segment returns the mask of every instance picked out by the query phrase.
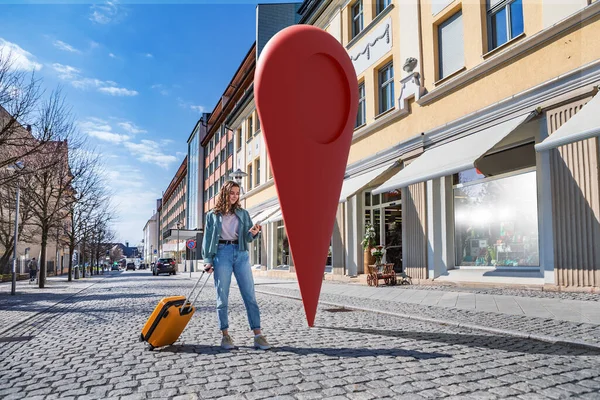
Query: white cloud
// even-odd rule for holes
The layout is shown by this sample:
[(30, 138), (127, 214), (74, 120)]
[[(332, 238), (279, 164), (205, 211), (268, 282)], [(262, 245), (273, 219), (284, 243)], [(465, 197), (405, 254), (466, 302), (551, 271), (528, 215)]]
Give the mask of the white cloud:
[(42, 68), (42, 64), (33, 61), (37, 58), (16, 44), (12, 43), (0, 38), (0, 58), (5, 59), (11, 58), (12, 62), (12, 67), (18, 70), (33, 71), (33, 70), (37, 71)]
[(72, 86), (78, 89), (87, 89), (94, 88), (99, 92), (116, 96), (134, 96), (138, 95), (138, 91), (118, 87), (116, 82), (112, 81), (103, 81), (98, 79), (85, 77), (81, 76), (81, 71), (71, 66), (55, 63), (51, 65), (57, 73), (59, 78), (70, 82)]
[(60, 63), (56, 63), (52, 64), (53, 69), (57, 72), (60, 79), (62, 79), (67, 80), (76, 79), (80, 71), (72, 66), (59, 64)]
[(81, 54), (81, 52), (77, 49), (67, 43), (64, 42), (60, 40), (55, 40), (53, 43), (54, 46), (59, 49), (65, 51)]
[(126, 131), (132, 134), (147, 133), (147, 131), (139, 128), (134, 123), (127, 121), (123, 122), (118, 123), (119, 126)]
[(113, 22), (118, 22), (124, 18), (127, 15), (125, 9), (115, 0), (107, 1), (104, 4), (98, 5), (95, 4), (89, 7), (91, 12), (89, 19), (94, 22), (100, 24), (107, 24)]
[(94, 41), (90, 41), (90, 48), (93, 48), (91, 49), (99, 47), (100, 45), (99, 43)]
[(116, 57), (113, 53), (109, 53), (109, 57), (113, 58), (117, 58)]
[(110, 142), (115, 144), (119, 144), (129, 140), (129, 136), (125, 135), (117, 134), (109, 132), (103, 131), (87, 131), (88, 135), (92, 136), (104, 141)]
[(191, 109), (200, 113), (206, 112), (206, 110), (204, 106), (198, 105), (190, 105), (190, 107)]
[(114, 96), (135, 96), (139, 94), (137, 91), (123, 88), (113, 87), (102, 87), (97, 90)]
[(153, 54), (149, 53), (146, 53), (144, 56), (148, 58), (152, 58), (154, 57)]
[(164, 154), (164, 152), (160, 147), (159, 143), (151, 140), (141, 140), (140, 143), (125, 142), (125, 147), (130, 150), (137, 159), (141, 161), (155, 164), (164, 168), (168, 168), (170, 165), (178, 160), (176, 156)]
[(168, 96), (169, 95), (169, 91), (166, 89), (165, 85), (161, 84), (155, 84), (150, 87), (153, 89), (159, 91), (160, 94), (164, 96)]

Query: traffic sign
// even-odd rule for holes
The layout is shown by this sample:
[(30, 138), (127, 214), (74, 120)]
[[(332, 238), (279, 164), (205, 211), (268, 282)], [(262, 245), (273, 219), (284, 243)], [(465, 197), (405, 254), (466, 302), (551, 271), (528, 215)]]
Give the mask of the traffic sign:
[(157, 249), (154, 249), (153, 252), (155, 254), (157, 254)]
[(186, 246), (190, 249), (195, 249), (196, 245), (196, 241), (193, 239), (191, 239), (186, 242)]

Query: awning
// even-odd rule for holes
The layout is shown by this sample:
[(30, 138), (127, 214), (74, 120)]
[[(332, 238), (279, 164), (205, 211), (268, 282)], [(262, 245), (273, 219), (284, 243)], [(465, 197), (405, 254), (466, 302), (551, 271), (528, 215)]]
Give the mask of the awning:
[(447, 143), (426, 151), (411, 163), (383, 184), (371, 192), (375, 194), (387, 192), (400, 188), (406, 187), (412, 184), (450, 175), (475, 167), (476, 162), (498, 143), (527, 120), (534, 113), (528, 113), (487, 128), (457, 140)]
[(549, 150), (567, 144), (587, 139), (596, 136), (600, 136), (600, 95), (596, 95), (579, 111), (551, 135), (543, 141), (535, 146), (535, 150), (539, 152)]
[[(162, 251), (165, 252), (176, 252), (178, 247), (177, 248), (177, 243), (167, 243), (162, 245)], [(180, 241), (179, 246), (179, 251), (185, 251), (186, 249), (186, 242), (184, 241)]]
[[(203, 229), (191, 230), (183, 229), (179, 230), (175, 229), (171, 229), (164, 233), (163, 240), (184, 240), (189, 239), (196, 238), (197, 233), (203, 232)], [(178, 234), (179, 231), (179, 236)]]
[(276, 205), (263, 210), (257, 213), (251, 218), (254, 223), (258, 223), (262, 225), (266, 223), (265, 220), (273, 214), (278, 210), (279, 210), (279, 205)]
[(281, 209), (277, 209), (279, 210), (264, 222), (267, 223), (276, 222), (282, 220), (283, 220), (282, 212)]
[(349, 198), (390, 169), (395, 164), (395, 160), (384, 164), (373, 170), (363, 174), (349, 178), (344, 180), (340, 196), (339, 202), (345, 202)]

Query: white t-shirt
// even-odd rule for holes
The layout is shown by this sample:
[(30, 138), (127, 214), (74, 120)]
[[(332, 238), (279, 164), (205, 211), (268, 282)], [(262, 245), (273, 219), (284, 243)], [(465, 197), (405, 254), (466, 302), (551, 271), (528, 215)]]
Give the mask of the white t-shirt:
[(238, 233), (239, 221), (238, 217), (234, 214), (226, 214), (222, 216), (222, 221), (221, 240), (238, 240)]

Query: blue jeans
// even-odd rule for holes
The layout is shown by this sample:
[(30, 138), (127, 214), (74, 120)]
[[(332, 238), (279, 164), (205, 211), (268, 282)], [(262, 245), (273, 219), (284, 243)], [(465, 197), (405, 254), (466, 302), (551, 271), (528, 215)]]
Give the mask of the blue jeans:
[(235, 277), (246, 308), (249, 325), (252, 330), (261, 328), (260, 323), (260, 314), (258, 305), (255, 296), (253, 276), (249, 262), (249, 256), (247, 251), (240, 251), (237, 244), (219, 244), (216, 255), (213, 260), (213, 266), (214, 270), (213, 274), (217, 297), (217, 313), (220, 329), (224, 330), (229, 328), (228, 319), (228, 301), (232, 272)]

